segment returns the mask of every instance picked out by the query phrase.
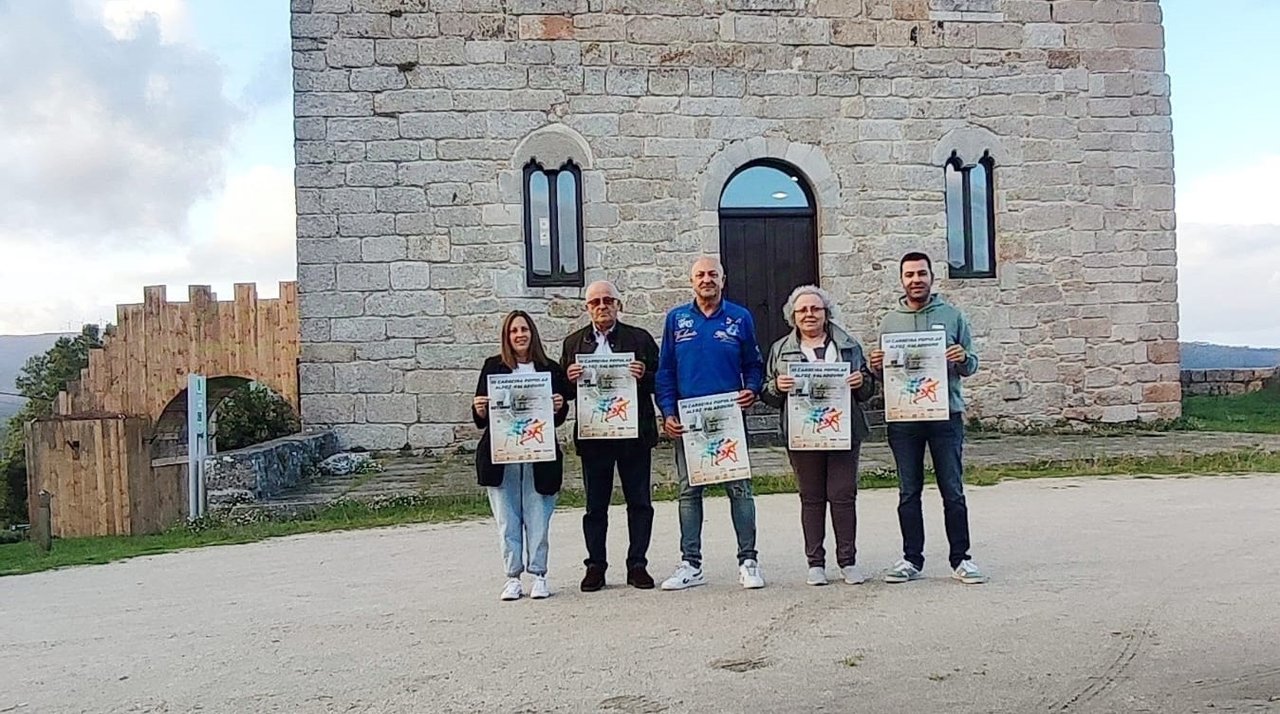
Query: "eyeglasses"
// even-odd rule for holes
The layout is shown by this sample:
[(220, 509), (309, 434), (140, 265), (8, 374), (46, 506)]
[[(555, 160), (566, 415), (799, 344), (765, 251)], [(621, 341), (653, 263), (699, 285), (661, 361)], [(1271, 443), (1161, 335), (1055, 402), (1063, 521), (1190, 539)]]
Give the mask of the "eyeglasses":
[(800, 308), (794, 310), (794, 314), (817, 314), (824, 313), (827, 309), (823, 306), (811, 306)]
[(590, 307), (611, 306), (619, 302), (615, 297), (607, 296), (590, 299), (585, 302)]

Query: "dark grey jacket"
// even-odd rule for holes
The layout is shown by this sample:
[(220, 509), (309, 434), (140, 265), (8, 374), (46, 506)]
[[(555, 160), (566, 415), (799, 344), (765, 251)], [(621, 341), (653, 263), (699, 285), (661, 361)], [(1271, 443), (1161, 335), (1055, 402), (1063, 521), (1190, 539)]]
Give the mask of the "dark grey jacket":
[[(853, 371), (862, 370), (864, 378), (862, 386), (853, 391), (852, 415), (850, 419), (855, 445), (868, 437), (870, 433), (869, 423), (861, 405), (873, 396), (875, 389), (875, 380), (867, 364), (862, 347), (859, 342), (837, 325), (829, 324), (828, 328), (833, 342), (840, 353), (840, 361), (849, 362)], [(785, 414), (787, 395), (776, 387), (778, 374), (784, 374), (786, 365), (792, 362), (805, 362), (809, 360), (801, 349), (797, 330), (793, 330), (773, 344), (766, 361), (766, 382), (760, 398), (766, 403), (782, 409), (781, 427), (783, 443), (787, 443), (788, 421)]]

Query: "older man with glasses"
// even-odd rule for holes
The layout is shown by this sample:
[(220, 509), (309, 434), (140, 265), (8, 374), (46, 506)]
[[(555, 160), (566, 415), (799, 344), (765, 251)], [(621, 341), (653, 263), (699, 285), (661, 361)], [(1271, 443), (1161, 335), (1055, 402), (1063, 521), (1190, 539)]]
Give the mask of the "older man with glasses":
[(585, 371), (577, 358), (583, 354), (632, 353), (635, 358), (629, 369), (637, 381), (639, 437), (627, 439), (579, 439), (575, 430), (575, 445), (582, 462), (586, 506), (583, 527), (587, 550), (586, 572), (580, 586), (583, 592), (599, 591), (605, 584), (608, 511), (612, 495), (614, 469), (618, 472), (627, 508), (629, 547), (626, 560), (628, 585), (642, 589), (651, 589), (656, 584), (647, 570), (647, 551), (650, 543), (654, 511), (651, 504), (651, 450), (657, 444), (658, 436), (653, 396), (659, 356), (658, 346), (650, 333), (641, 328), (625, 324), (617, 320), (623, 304), (616, 287), (608, 281), (597, 281), (587, 287), (585, 301), (591, 323), (566, 337), (562, 348), (561, 361), (574, 388)]

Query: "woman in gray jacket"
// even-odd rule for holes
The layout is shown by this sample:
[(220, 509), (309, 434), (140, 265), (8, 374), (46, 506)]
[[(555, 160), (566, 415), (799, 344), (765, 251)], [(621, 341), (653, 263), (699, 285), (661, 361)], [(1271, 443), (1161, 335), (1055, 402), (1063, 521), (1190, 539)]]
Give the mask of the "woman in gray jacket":
[(787, 366), (795, 362), (846, 362), (850, 364), (850, 373), (846, 380), (852, 391), (852, 410), (848, 422), (852, 431), (852, 448), (848, 450), (795, 451), (788, 449), (788, 456), (796, 476), (801, 503), (801, 522), (809, 568), (807, 582), (812, 585), (826, 585), (825, 518), (829, 503), (836, 543), (836, 559), (846, 583), (857, 584), (866, 581), (865, 573), (856, 565), (856, 512), (857, 472), (861, 443), (869, 434), (869, 426), (862, 405), (874, 394), (874, 382), (859, 342), (834, 322), (834, 305), (829, 295), (813, 284), (795, 288), (784, 307), (784, 317), (793, 330), (772, 345), (766, 364), (766, 381), (761, 397), (766, 403), (782, 409), (781, 421), (784, 444), (787, 440), (786, 399), (796, 383)]

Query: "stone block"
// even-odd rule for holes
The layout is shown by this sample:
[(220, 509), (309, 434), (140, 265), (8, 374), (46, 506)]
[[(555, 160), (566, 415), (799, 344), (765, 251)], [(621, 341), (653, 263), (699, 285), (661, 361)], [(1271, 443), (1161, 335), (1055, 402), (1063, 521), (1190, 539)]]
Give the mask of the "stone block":
[(421, 290), (395, 291), (370, 294), (365, 297), (364, 306), (365, 314), (372, 316), (401, 316), (440, 315), (444, 313), (444, 299), (438, 292)]
[(300, 401), (303, 421), (308, 424), (339, 424), (351, 421), (354, 417), (355, 396), (351, 394), (302, 394)]
[(416, 262), (402, 262), (392, 264), (390, 268), (390, 286), (397, 290), (424, 290), (431, 287), (430, 278), (430, 267), (427, 263)]
[(452, 333), (452, 320), (447, 317), (392, 317), (386, 319), (386, 329), (389, 337), (396, 337), (420, 339), (427, 339), (447, 336)]
[(355, 394), (382, 394), (396, 392), (402, 381), (402, 373), (381, 362), (355, 362), (355, 363), (335, 365), (335, 379), (339, 392)]
[(416, 355), (416, 343), (411, 339), (388, 339), (383, 341), (355, 345), (355, 359), (361, 361), (381, 361), (411, 359)]
[(325, 51), (327, 64), (331, 67), (342, 68), (368, 67), (374, 65), (374, 41), (370, 39), (335, 39), (328, 42)]
[(409, 445), (413, 448), (442, 448), (452, 445), (455, 441), (453, 427), (448, 425), (430, 424), (414, 424), (409, 426), (408, 433)]
[(371, 394), (365, 396), (365, 412), (366, 418), (369, 422), (382, 424), (389, 423), (400, 423), (409, 424), (418, 422), (418, 415), (417, 396), (409, 394)]
[(406, 241), (403, 236), (377, 236), (362, 239), (362, 261), (367, 262), (390, 262), (400, 260), (404, 260), (407, 254)]
[(402, 89), (407, 86), (407, 79), (404, 73), (395, 67), (376, 66), (353, 69), (350, 75), (350, 88), (355, 91), (369, 91), (373, 92)]
[(330, 320), (330, 339), (337, 342), (365, 342), (386, 339), (386, 324), (384, 318), (372, 317), (352, 317), (350, 318), (335, 318)]
[(356, 292), (314, 292), (308, 291), (300, 294), (298, 299), (300, 315), (309, 318), (356, 317), (363, 315), (363, 294)]
[(333, 430), (343, 448), (360, 447), (371, 450), (392, 450), (399, 449), (407, 445), (408, 427), (403, 424), (335, 424)]
[(338, 264), (337, 269), (337, 284), (339, 290), (348, 291), (362, 291), (385, 290), (391, 288), (390, 274), (388, 264)]

